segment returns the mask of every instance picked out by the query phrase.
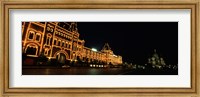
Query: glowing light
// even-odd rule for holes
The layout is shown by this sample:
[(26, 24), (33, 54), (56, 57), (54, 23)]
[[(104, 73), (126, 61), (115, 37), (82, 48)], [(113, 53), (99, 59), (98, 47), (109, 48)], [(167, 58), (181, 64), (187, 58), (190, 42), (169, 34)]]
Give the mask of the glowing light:
[(93, 48), (90, 50), (97, 52), (97, 49)]
[(117, 55), (112, 55), (115, 57), (117, 57)]

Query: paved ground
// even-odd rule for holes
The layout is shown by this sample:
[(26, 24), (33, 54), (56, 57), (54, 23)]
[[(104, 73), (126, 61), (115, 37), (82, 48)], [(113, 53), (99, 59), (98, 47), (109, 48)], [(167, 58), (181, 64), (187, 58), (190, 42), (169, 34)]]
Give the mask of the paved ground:
[(75, 67), (65, 68), (49, 67), (48, 68), (42, 67), (34, 67), (30, 68), (23, 68), (22, 70), (22, 74), (25, 75), (116, 75), (121, 74), (127, 72), (127, 70), (126, 69), (118, 68), (99, 68), (83, 67)]
[(83, 67), (75, 67), (65, 68), (50, 66), (23, 66), (22, 73), (24, 75), (177, 75), (178, 73), (177, 71), (171, 70), (140, 70), (142, 69), (135, 70), (135, 69), (133, 70), (121, 68), (99, 68)]

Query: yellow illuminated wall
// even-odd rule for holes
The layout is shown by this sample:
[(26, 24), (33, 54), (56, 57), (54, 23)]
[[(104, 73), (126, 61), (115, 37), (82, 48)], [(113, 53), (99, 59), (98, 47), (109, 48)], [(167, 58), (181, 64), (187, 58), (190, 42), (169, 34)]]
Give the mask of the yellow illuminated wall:
[(114, 54), (113, 52), (110, 48), (108, 44), (105, 44), (105, 45), (101, 51), (94, 51), (90, 48), (85, 47), (84, 45), (85, 41), (80, 39), (79, 40), (79, 35), (77, 27), (77, 23), (73, 22), (23, 22), (22, 25), (22, 46), (23, 52), (27, 53), (28, 57), (29, 56), (37, 57), (42, 53), (49, 58), (56, 58), (60, 54), (64, 54), (67, 61), (68, 60), (74, 61), (78, 59), (76, 58), (83, 60), (81, 61), (86, 61), (86, 60), (90, 62), (95, 60), (107, 63), (107, 64), (111, 63), (115, 65), (120, 64), (122, 64), (122, 57)]

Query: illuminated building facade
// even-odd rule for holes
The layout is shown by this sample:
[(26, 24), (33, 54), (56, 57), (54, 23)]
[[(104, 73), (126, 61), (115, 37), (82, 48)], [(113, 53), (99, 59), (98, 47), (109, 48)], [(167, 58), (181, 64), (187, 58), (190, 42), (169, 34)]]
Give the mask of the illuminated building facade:
[(156, 49), (154, 49), (154, 55), (153, 53), (152, 57), (148, 58), (148, 64), (152, 66), (154, 68), (161, 68), (166, 67), (166, 64), (163, 58), (161, 56), (160, 58), (156, 51)]
[(94, 61), (103, 62), (107, 64), (111, 64), (115, 65), (122, 64), (122, 57), (120, 56), (115, 55), (107, 43), (106, 43), (101, 51), (96, 51), (90, 48), (85, 47), (84, 45), (85, 41), (80, 39), (79, 40), (79, 35), (77, 27), (77, 23), (73, 22), (23, 22), (22, 25), (22, 51), (28, 55), (26, 56), (37, 57), (42, 54), (43, 54), (50, 59), (64, 60), (75, 61), (79, 60), (84, 61), (92, 62)]

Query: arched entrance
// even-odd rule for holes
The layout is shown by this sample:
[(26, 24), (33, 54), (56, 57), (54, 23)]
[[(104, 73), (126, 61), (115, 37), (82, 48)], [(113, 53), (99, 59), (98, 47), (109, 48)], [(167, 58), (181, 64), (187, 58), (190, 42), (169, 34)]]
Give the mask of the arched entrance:
[(56, 57), (56, 58), (58, 62), (59, 63), (61, 64), (59, 65), (64, 65), (66, 62), (66, 58), (65, 54), (61, 53), (58, 53)]
[(29, 55), (37, 55), (37, 53), (38, 47), (35, 45), (28, 45), (26, 49), (26, 54)]
[(69, 57), (67, 53), (68, 52), (63, 51), (59, 51), (54, 54), (54, 58), (56, 58), (58, 64), (56, 65), (65, 65), (66, 64), (68, 60), (66, 60), (70, 58)]

